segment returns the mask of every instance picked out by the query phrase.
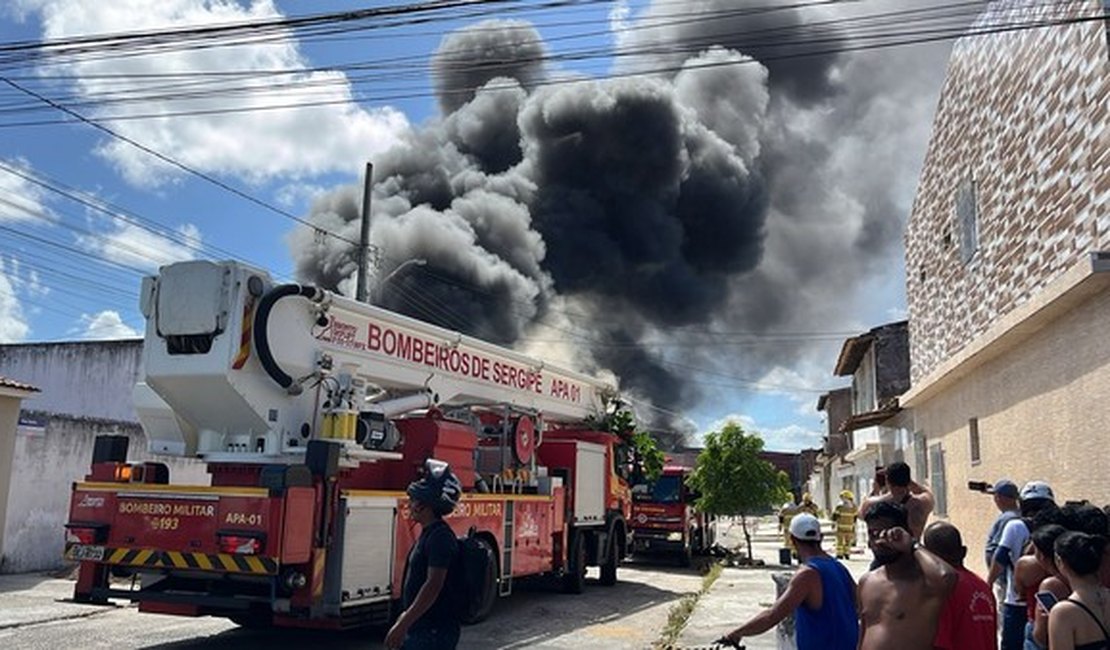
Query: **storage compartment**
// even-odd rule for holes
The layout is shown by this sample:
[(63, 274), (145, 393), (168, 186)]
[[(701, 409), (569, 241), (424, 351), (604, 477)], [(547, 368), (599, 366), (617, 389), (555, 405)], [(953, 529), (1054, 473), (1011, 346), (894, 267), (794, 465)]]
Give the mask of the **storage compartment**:
[[(338, 541), (341, 553), (329, 553), (327, 599), (331, 605), (345, 606), (389, 599), (391, 578), (393, 571), (392, 560), (394, 556), (394, 526), (396, 519), (396, 499), (380, 497), (347, 497), (342, 500), (340, 510), (342, 517), (338, 530), (342, 531)], [(334, 566), (337, 559), (342, 566)]]
[(568, 497), (573, 503), (573, 524), (578, 525), (599, 525), (605, 522), (606, 486), (606, 446), (599, 444), (570, 439), (548, 439), (536, 450), (540, 463), (548, 468), (549, 474), (554, 477), (566, 475), (566, 484), (570, 491)]

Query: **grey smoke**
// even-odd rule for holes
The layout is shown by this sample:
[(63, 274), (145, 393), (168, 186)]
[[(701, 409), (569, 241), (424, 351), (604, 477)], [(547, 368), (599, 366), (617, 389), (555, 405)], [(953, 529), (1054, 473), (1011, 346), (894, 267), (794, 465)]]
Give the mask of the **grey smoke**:
[[(445, 36), (432, 63), (443, 113), (375, 163), (372, 239), (385, 253), (381, 275), (412, 256), (430, 260), (427, 267), (407, 269), (384, 287), (379, 300), (387, 307), (499, 343), (512, 345), (538, 325), (549, 328), (556, 296), (574, 330), (562, 333), (578, 353), (583, 370), (612, 370), (627, 391), (677, 412), (729, 393), (677, 365), (708, 367), (756, 379), (772, 368), (804, 361), (815, 347), (804, 343), (736, 348), (682, 347), (682, 343), (718, 332), (818, 331), (874, 324), (856, 290), (877, 273), (900, 272), (900, 240), (948, 48), (940, 47), (788, 60), (775, 59), (791, 41), (806, 38), (841, 44), (848, 36), (829, 26), (812, 26), (810, 13), (792, 9), (636, 30), (622, 42), (649, 39), (661, 54), (639, 57), (626, 66), (667, 71), (619, 80), (551, 84), (542, 62), (546, 47), (526, 22), (489, 21)], [(290, 236), (300, 278), (349, 291), (354, 268), (352, 246), (304, 230)], [(316, 201), (308, 218), (322, 227), (357, 240), (359, 188), (339, 186)], [(730, 10), (734, 2), (700, 0), (684, 5), (684, 14)], [(674, 2), (659, 3), (638, 20), (674, 11)], [(872, 12), (915, 3), (879, 2)], [(818, 17), (839, 16), (858, 9), (837, 9)]]
[(452, 113), (474, 98), (475, 90), (500, 77), (514, 79), (529, 91), (545, 76), (544, 59), (546, 52), (542, 38), (530, 23), (514, 20), (487, 20), (446, 35), (432, 59), (432, 73), (441, 108), (444, 114)]

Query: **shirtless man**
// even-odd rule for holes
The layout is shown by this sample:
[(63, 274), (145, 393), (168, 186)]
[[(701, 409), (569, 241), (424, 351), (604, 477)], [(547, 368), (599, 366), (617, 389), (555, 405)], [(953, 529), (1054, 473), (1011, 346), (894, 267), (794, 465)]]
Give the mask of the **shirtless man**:
[(867, 511), (864, 518), (867, 524), (869, 544), (879, 567), (864, 575), (859, 584), (859, 594), (861, 610), (860, 650), (932, 650), (940, 616), (946, 601), (957, 581), (957, 574), (949, 565), (917, 545), (906, 529), (907, 519), (905, 508), (895, 502), (880, 500)]
[(869, 508), (877, 502), (886, 501), (896, 503), (904, 507), (908, 518), (907, 530), (911, 533), (913, 540), (920, 540), (928, 518), (935, 506), (935, 497), (930, 489), (912, 480), (909, 466), (903, 462), (893, 462), (883, 472), (887, 489), (885, 492), (881, 491), (882, 485), (877, 475), (871, 494), (861, 505), (859, 512), (860, 519), (864, 519)]

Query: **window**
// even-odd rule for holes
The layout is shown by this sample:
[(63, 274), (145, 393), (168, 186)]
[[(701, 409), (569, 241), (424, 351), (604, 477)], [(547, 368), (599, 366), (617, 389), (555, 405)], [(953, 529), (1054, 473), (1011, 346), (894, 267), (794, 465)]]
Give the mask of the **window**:
[(914, 477), (922, 481), (928, 474), (928, 465), (926, 451), (926, 445), (927, 441), (923, 432), (918, 431), (913, 434), (913, 443), (915, 467), (914, 468)]
[(941, 444), (937, 443), (929, 447), (929, 463), (932, 471), (928, 478), (935, 497), (935, 513), (939, 516), (947, 516), (947, 504), (944, 459), (944, 454)]
[(679, 503), (681, 499), (681, 477), (676, 475), (660, 476), (654, 483), (641, 484), (634, 487), (632, 491), (634, 501), (641, 501), (659, 503)]
[(977, 418), (970, 418), (968, 424), (969, 432), (970, 456), (972, 465), (978, 465), (981, 461), (980, 436)]
[(961, 259), (965, 264), (970, 262), (978, 248), (978, 225), (977, 186), (973, 177), (967, 177), (961, 184), (957, 191), (956, 198), (956, 213), (961, 233), (960, 247)]

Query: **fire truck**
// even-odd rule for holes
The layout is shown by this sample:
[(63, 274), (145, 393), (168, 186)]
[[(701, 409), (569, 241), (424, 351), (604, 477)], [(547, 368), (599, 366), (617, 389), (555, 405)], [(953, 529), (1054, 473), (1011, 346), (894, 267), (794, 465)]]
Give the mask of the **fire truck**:
[(141, 611), (189, 616), (218, 615), (245, 625), (336, 629), (387, 623), (400, 592), (406, 558), (420, 531), (407, 517), (405, 489), (431, 457), (448, 462), (466, 490), (457, 509), (447, 520), (458, 535), (476, 536), (490, 561), (476, 620), (486, 618), (498, 597), (511, 594), (515, 579), (552, 575), (567, 592), (581, 592), (587, 567), (600, 566), (600, 585), (613, 585), (630, 540), (627, 447), (620, 437), (596, 428), (614, 388), (605, 382), (311, 286), (275, 283), (266, 272), (235, 262), (192, 261), (168, 265), (142, 283), (140, 305), (146, 321), (142, 380), (134, 390), (135, 405), (152, 454), (202, 458), (210, 475), (210, 486), (175, 484), (164, 462), (128, 462), (127, 437), (98, 437), (88, 476), (73, 484), (64, 555), (79, 564), (74, 596), (78, 602), (134, 601)]
[(693, 555), (707, 552), (716, 543), (714, 519), (694, 506), (697, 496), (686, 484), (686, 479), (693, 470), (689, 465), (669, 463), (664, 465), (661, 474), (653, 481), (642, 481), (632, 487), (632, 516), (630, 521), (633, 538), (632, 552), (638, 555), (649, 555), (675, 557), (682, 566), (690, 566)]

